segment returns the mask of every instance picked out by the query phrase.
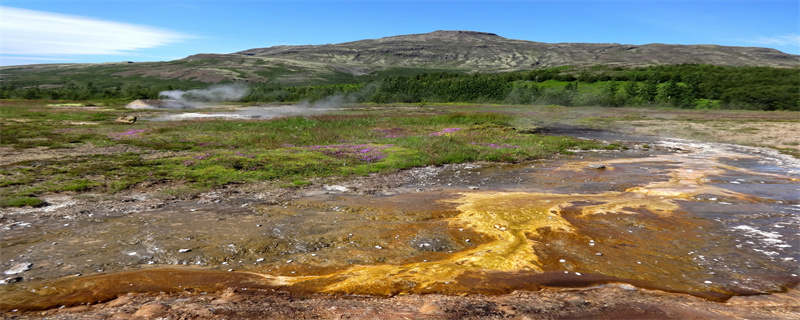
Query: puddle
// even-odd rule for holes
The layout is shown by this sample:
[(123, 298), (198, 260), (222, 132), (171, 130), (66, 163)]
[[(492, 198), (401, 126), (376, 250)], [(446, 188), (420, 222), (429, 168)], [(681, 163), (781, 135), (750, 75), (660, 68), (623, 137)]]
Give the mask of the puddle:
[(269, 105), (241, 108), (229, 111), (200, 111), (162, 114), (156, 117), (150, 118), (145, 117), (143, 120), (157, 121), (173, 121), (203, 119), (217, 119), (240, 120), (263, 119), (271, 119), (280, 117), (320, 115), (343, 109), (342, 108), (330, 107), (323, 105), (311, 104), (286, 105)]
[[(504, 293), (522, 289), (534, 290), (544, 287), (579, 287), (607, 283), (627, 283), (639, 287), (692, 294), (714, 300), (725, 300), (731, 296), (777, 292), (800, 282), (797, 268), (800, 218), (800, 165), (797, 160), (761, 149), (670, 140), (653, 144), (663, 151), (584, 153), (562, 159), (502, 165), (458, 165), (431, 171), (417, 182), (381, 194), (358, 196), (335, 192), (314, 192), (289, 202), (260, 206), (244, 200), (219, 203), (184, 202), (178, 206), (142, 212), (12, 226), (2, 235), (3, 271), (19, 261), (34, 263), (22, 281), (4, 286), (2, 309), (37, 309), (107, 300), (126, 292), (216, 291), (229, 286), (254, 289), (384, 296), (411, 293)], [(604, 169), (591, 168), (600, 163)]]

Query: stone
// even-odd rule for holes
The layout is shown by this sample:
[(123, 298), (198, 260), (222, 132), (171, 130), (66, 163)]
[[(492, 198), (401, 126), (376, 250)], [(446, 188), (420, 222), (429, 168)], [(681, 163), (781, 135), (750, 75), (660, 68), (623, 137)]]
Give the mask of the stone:
[(246, 296), (245, 296), (241, 294), (235, 293), (230, 295), (222, 297), (222, 298), (214, 300), (210, 303), (213, 305), (219, 305), (235, 303), (241, 302), (245, 300), (246, 300)]
[(78, 306), (67, 308), (61, 309), (60, 312), (67, 313), (87, 312), (91, 310), (91, 306), (87, 305), (78, 305)]
[(133, 315), (136, 317), (144, 317), (146, 318), (157, 317), (162, 314), (169, 310), (171, 307), (165, 304), (157, 303), (152, 304), (144, 305), (136, 311)]
[(324, 188), (325, 190), (330, 191), (344, 192), (348, 192), (349, 190), (347, 187), (339, 185), (325, 185)]
[(116, 119), (115, 122), (118, 123), (129, 124), (133, 124), (136, 122), (137, 118), (138, 117), (131, 115), (127, 115), (129, 116), (122, 116)]
[(590, 168), (597, 169), (606, 169), (606, 166), (602, 164), (591, 164), (587, 166)]
[(7, 277), (1, 280), (0, 281), (0, 285), (15, 283), (23, 280), (23, 277), (13, 276), (11, 277)]
[(576, 297), (569, 300), (567, 301), (573, 305), (578, 306), (582, 306), (587, 305), (590, 303), (584, 299), (579, 297)]
[(185, 306), (185, 308), (187, 311), (200, 317), (210, 317), (214, 315), (214, 313), (213, 309), (211, 309), (202, 305), (198, 304), (190, 304)]
[(4, 274), (9, 275), (15, 275), (30, 270), (33, 264), (31, 263), (26, 262), (22, 262), (14, 265), (9, 269), (4, 272)]
[(109, 320), (127, 320), (131, 319), (132, 315), (127, 313), (116, 313), (107, 318)]
[(131, 302), (133, 300), (128, 296), (121, 296), (107, 303), (106, 302), (106, 306), (111, 307), (117, 307), (125, 305)]
[(214, 305), (237, 303), (246, 300), (246, 296), (245, 296), (240, 293), (236, 292), (236, 290), (232, 288), (227, 288), (223, 293), (220, 298), (215, 300), (210, 303)]
[(423, 305), (419, 310), (419, 313), (426, 315), (445, 315), (444, 311), (438, 303), (429, 301), (424, 304)]

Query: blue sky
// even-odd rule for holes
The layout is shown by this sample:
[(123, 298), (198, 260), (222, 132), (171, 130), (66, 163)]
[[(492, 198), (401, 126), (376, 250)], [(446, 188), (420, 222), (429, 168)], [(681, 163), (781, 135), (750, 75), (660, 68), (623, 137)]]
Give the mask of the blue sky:
[(134, 61), (164, 61), (178, 59), (197, 53), (230, 53), (248, 49), (278, 45), (325, 44), (444, 30), (465, 30), (491, 32), (507, 38), (545, 42), (709, 44), (768, 47), (800, 55), (800, 0), (755, 1), (739, 0), (648, 0), (472, 1), (373, 1), (176, 0), (3, 0), (0, 10), (0, 65)]

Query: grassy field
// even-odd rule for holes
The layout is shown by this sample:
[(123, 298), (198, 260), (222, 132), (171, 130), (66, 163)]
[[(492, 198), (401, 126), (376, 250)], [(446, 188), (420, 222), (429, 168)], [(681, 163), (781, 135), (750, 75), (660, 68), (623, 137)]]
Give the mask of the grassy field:
[(8, 101), (2, 101), (1, 135), (0, 146), (8, 155), (0, 167), (0, 206), (41, 205), (38, 197), (46, 193), (87, 192), (111, 194), (139, 186), (169, 184), (174, 187), (163, 192), (196, 192), (225, 185), (269, 181), (280, 187), (296, 187), (358, 175), (389, 172), (419, 166), (478, 161), (494, 161), (513, 162), (550, 156), (573, 149), (619, 148), (620, 146), (563, 137), (529, 134), (516, 129), (520, 124), (518, 119), (506, 113), (482, 110), (460, 111), (461, 107), (441, 107), (436, 112), (387, 107), (376, 111), (351, 111), (328, 115), (244, 121), (238, 120), (144, 121), (131, 125), (114, 123), (114, 118), (134, 112), (120, 107), (88, 106), (40, 101)]

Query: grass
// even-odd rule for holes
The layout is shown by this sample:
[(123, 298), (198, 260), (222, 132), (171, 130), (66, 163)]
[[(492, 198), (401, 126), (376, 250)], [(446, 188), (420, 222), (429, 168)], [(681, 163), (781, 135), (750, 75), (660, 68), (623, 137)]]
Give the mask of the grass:
[[(116, 108), (94, 109), (76, 106), (54, 109), (45, 105), (50, 102), (2, 101), (1, 146), (22, 149), (38, 147), (69, 148), (89, 143), (97, 147), (130, 146), (131, 152), (64, 156), (32, 161), (23, 161), (0, 166), (0, 197), (4, 198), (2, 206), (39, 205), (33, 199), (48, 193), (79, 192), (89, 191), (112, 194), (143, 184), (177, 183), (170, 193), (184, 194), (230, 184), (270, 181), (285, 187), (303, 187), (315, 181), (381, 172), (389, 172), (418, 166), (475, 161), (500, 161), (513, 162), (565, 153), (573, 149), (618, 148), (597, 142), (522, 133), (513, 128), (514, 117), (496, 112), (440, 112), (436, 114), (371, 113), (363, 111), (321, 116), (297, 117), (252, 121), (206, 120), (171, 122), (139, 122), (134, 125), (115, 124), (112, 119), (133, 111)], [(87, 121), (93, 124), (74, 124)]]
[(786, 148), (776, 148), (777, 150), (783, 154), (785, 154), (800, 159), (800, 151), (796, 150), (798, 149)]
[[(278, 187), (295, 188), (351, 176), (394, 171), (419, 166), (478, 161), (514, 162), (545, 157), (578, 149), (617, 149), (619, 145), (554, 136), (530, 134), (536, 126), (556, 123), (582, 125), (600, 128), (622, 128), (643, 119), (677, 121), (683, 126), (700, 121), (720, 122), (731, 128), (728, 123), (750, 123), (750, 118), (762, 121), (781, 121), (787, 117), (784, 113), (703, 111), (632, 109), (628, 108), (573, 108), (557, 106), (521, 106), (432, 104), (421, 107), (414, 105), (366, 105), (362, 108), (326, 115), (246, 121), (237, 120), (141, 121), (131, 126), (113, 123), (118, 116), (158, 111), (133, 111), (118, 107), (89, 107), (67, 101), (5, 101), (0, 102), (0, 147), (53, 153), (54, 157), (16, 162), (0, 166), (0, 197), (4, 206), (39, 205), (33, 200), (50, 193), (76, 193), (87, 192), (112, 194), (141, 185), (162, 185), (170, 187), (161, 192), (171, 195), (187, 195), (225, 185), (267, 181)], [(745, 135), (757, 131), (758, 125), (738, 126)], [(687, 127), (680, 132), (685, 139), (701, 133)], [(779, 151), (798, 157), (796, 150), (787, 148)], [(79, 146), (86, 152), (65, 152)], [(112, 153), (107, 150), (127, 150)]]
[(44, 202), (38, 198), (32, 197), (12, 197), (8, 198), (0, 198), (0, 207), (22, 207), (27, 206), (34, 207), (42, 205)]

